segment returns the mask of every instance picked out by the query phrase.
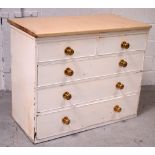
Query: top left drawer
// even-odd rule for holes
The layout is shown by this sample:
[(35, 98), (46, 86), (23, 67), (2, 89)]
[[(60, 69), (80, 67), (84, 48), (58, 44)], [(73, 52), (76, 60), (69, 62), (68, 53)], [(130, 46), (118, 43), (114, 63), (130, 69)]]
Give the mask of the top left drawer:
[(57, 60), (68, 59), (84, 57), (88, 56), (92, 56), (96, 54), (97, 42), (97, 36), (93, 36), (95, 37), (81, 37), (75, 38), (77, 37), (70, 38), (70, 37), (63, 39), (65, 38), (57, 38), (50, 40), (44, 39), (46, 40), (38, 41), (37, 44), (38, 58), (38, 62), (54, 61)]

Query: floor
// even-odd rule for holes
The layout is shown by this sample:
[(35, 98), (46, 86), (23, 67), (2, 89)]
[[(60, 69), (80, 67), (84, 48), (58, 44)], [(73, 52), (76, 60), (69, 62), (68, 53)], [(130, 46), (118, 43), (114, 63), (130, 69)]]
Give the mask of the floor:
[(98, 128), (87, 131), (72, 135), (35, 145), (31, 143), (27, 137), (23, 132), (11, 118), (11, 92), (1, 92), (0, 95), (0, 146), (51, 146), (55, 147), (60, 146), (87, 146), (155, 146), (155, 86), (143, 86), (141, 91), (140, 102), (138, 112), (138, 117), (128, 120), (116, 123)]

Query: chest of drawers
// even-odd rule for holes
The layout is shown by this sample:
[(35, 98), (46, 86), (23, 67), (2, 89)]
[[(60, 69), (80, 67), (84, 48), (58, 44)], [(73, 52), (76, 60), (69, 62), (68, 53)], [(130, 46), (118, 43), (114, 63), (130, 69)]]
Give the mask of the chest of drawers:
[(148, 33), (151, 26), (143, 23), (123, 18), (123, 17), (112, 15), (93, 15), (95, 16), (57, 17), (47, 17), (16, 19), (8, 19), (11, 26), (11, 64), (12, 86), (12, 115), (14, 119), (20, 126), (34, 143), (37, 143), (67, 135), (79, 132), (126, 119), (135, 117), (137, 114), (143, 67), (144, 53), (146, 48)]

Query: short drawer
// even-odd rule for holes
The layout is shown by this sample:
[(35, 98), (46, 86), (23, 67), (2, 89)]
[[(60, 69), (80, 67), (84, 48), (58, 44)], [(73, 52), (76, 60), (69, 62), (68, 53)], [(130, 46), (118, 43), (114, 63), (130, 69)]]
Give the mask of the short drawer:
[(96, 100), (107, 98), (112, 98), (118, 96), (124, 96), (130, 93), (138, 93), (141, 85), (141, 74), (143, 73), (134, 73), (136, 74), (132, 74), (120, 76), (116, 76), (112, 78), (109, 78), (90, 81), (73, 84), (62, 86), (50, 88), (39, 89), (38, 92), (38, 112), (50, 111), (51, 110), (59, 108), (63, 108), (77, 104), (87, 104), (87, 102), (90, 102)]
[(129, 116), (136, 115), (137, 113), (138, 99), (138, 95), (134, 95), (132, 96), (128, 96), (123, 98), (121, 97), (106, 101), (101, 101), (97, 103), (93, 103), (89, 105), (83, 106), (78, 106), (66, 109), (65, 110), (47, 114), (37, 116), (37, 139), (40, 139), (54, 136), (59, 135), (66, 133), (72, 132), (79, 129), (83, 129), (90, 126), (97, 125), (101, 123), (106, 123), (109, 121), (116, 121), (124, 118)]
[(97, 77), (110, 75), (115, 74), (128, 72), (133, 71), (138, 71), (143, 69), (143, 64), (144, 54), (145, 53), (142, 52), (135, 54), (129, 54), (127, 55), (125, 54), (121, 56), (105, 57), (100, 58), (77, 61), (76, 60), (64, 63), (54, 64), (45, 64), (39, 65), (38, 70), (38, 87), (43, 86), (55, 84), (59, 83), (63, 83), (73, 81)]
[(38, 54), (38, 61), (41, 62), (48, 61), (52, 61), (66, 59), (70, 59), (83, 57), (96, 55), (97, 39), (97, 37), (92, 37), (84, 38), (86, 37), (77, 39), (75, 37), (75, 41), (73, 38), (72, 40), (68, 39), (69, 40), (47, 41), (41, 42), (37, 44)]
[(124, 35), (116, 36), (106, 37), (102, 37), (99, 39), (99, 43), (97, 53), (99, 55), (110, 54), (114, 53), (118, 53), (128, 51), (134, 51), (145, 50), (146, 49), (147, 35), (148, 34), (133, 34), (135, 35), (131, 34), (133, 35)]

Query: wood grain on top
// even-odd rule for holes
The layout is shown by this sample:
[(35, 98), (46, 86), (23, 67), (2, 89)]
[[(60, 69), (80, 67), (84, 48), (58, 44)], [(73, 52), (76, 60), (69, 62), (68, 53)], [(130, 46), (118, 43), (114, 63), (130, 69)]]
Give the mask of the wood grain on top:
[(126, 31), (125, 30), (149, 29), (151, 26), (147, 24), (122, 17), (110, 14), (105, 14), (107, 15), (101, 15), (81, 16), (65, 16), (59, 17), (61, 16), (45, 17), (34, 17), (24, 18), (12, 19), (8, 19), (8, 22), (12, 25), (36, 38), (54, 36), (66, 35), (79, 34), (85, 34), (103, 32)]

